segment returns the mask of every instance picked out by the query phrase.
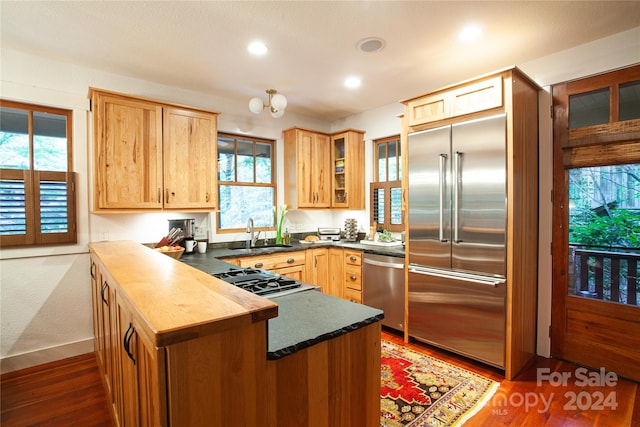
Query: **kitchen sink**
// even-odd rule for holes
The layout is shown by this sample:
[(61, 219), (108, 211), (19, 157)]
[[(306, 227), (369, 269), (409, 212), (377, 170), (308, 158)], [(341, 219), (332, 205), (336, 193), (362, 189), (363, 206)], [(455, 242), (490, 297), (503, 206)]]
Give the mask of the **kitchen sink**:
[(266, 245), (258, 245), (254, 246), (249, 249), (245, 248), (247, 247), (232, 248), (232, 250), (244, 251), (247, 252), (254, 251), (258, 251), (263, 249), (280, 248), (288, 248), (292, 247), (292, 245), (286, 244), (270, 244)]

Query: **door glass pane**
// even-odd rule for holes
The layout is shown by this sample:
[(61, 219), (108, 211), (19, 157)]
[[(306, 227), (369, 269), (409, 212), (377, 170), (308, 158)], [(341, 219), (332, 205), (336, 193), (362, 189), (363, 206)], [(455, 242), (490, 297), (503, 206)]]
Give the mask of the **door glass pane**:
[(388, 163), (389, 167), (388, 174), (388, 181), (394, 181), (398, 180), (397, 159), (396, 149), (397, 145), (396, 141), (390, 141), (388, 144)]
[(10, 169), (29, 169), (29, 138), (28, 111), (4, 107), (0, 107), (0, 167)]
[(218, 181), (235, 181), (235, 143), (233, 138), (222, 137), (218, 137), (218, 141), (217, 145), (218, 149)]
[(619, 92), (619, 119), (620, 121), (636, 119), (640, 118), (640, 81), (635, 81), (620, 85)]
[(633, 305), (637, 305), (640, 300), (640, 282), (637, 275), (640, 270), (640, 164), (620, 165), (569, 169), (569, 280), (568, 293), (571, 295)]
[(254, 145), (253, 141), (237, 140), (237, 169), (238, 167), (237, 176), (237, 182), (254, 182)]
[(378, 159), (378, 182), (387, 182), (387, 143), (381, 143), (377, 145), (378, 149), (377, 157)]
[(256, 183), (272, 183), (272, 162), (271, 145), (263, 143), (256, 143)]
[(569, 126), (571, 129), (593, 125), (609, 123), (610, 109), (610, 94), (609, 88), (604, 88), (589, 92), (569, 96)]
[(67, 148), (68, 143), (66, 132), (66, 116), (52, 114), (39, 112), (33, 112), (34, 150), (34, 170), (59, 171), (63, 172), (67, 171), (67, 161), (68, 157)]

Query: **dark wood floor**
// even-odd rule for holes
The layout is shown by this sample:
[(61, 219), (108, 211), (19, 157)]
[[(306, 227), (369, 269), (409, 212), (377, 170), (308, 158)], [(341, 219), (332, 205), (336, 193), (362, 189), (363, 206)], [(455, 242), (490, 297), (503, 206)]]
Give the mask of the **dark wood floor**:
[[(500, 371), (455, 355), (413, 341), (407, 347), (436, 357), (493, 379), (502, 384), (494, 396), (465, 426), (550, 426), (573, 426), (640, 427), (640, 391), (637, 383), (621, 379), (613, 386), (576, 386), (576, 366), (562, 361), (540, 358), (514, 381), (505, 381)], [(100, 381), (98, 368), (93, 354), (88, 354), (2, 375), (0, 379), (1, 408), (0, 423), (3, 427), (29, 426), (110, 426), (111, 422), (103, 387)], [(566, 386), (557, 386), (546, 379), (537, 385), (537, 372), (545, 368), (551, 376), (571, 374)], [(383, 339), (403, 345), (401, 337), (383, 330)]]

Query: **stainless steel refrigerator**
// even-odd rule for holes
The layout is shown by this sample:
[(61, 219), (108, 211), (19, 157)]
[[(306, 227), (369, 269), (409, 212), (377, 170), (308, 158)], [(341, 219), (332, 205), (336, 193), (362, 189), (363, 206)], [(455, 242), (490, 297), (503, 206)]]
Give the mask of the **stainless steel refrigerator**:
[(408, 290), (408, 329), (409, 336), (504, 369), (505, 358), (506, 242), (507, 205), (506, 194), (506, 114), (485, 118), (408, 134), (408, 240), (409, 279)]

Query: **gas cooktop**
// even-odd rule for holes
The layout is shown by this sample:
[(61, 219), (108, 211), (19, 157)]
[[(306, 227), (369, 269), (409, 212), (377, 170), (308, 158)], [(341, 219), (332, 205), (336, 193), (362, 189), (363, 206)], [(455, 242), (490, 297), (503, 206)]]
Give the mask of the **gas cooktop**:
[(314, 287), (309, 286), (290, 278), (265, 270), (246, 268), (248, 269), (235, 269), (219, 273), (212, 273), (211, 275), (226, 282), (260, 296), (271, 295), (276, 294), (280, 295), (284, 292), (298, 289), (301, 290), (307, 290)]

